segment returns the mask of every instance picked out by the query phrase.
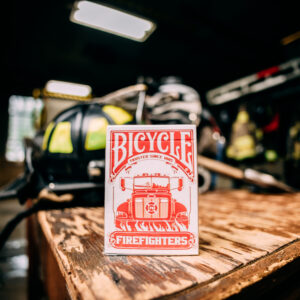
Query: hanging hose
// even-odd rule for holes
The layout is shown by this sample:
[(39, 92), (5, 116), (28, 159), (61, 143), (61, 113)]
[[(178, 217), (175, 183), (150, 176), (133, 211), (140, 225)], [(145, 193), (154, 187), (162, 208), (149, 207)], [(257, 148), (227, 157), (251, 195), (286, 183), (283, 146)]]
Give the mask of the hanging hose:
[(0, 251), (1, 251), (5, 243), (8, 239), (10, 235), (14, 230), (17, 225), (25, 218), (31, 215), (39, 210), (41, 205), (39, 204), (41, 203), (36, 203), (38, 204), (35, 204), (31, 207), (26, 210), (23, 211), (18, 214), (12, 219), (7, 223), (3, 229), (0, 234)]
[(2, 230), (0, 234), (0, 252), (11, 234), (19, 223), (26, 218), (39, 211), (44, 210), (60, 209), (70, 207), (78, 206), (81, 204), (76, 201), (71, 201), (75, 198), (70, 194), (64, 194), (58, 197), (55, 193), (50, 193), (44, 189), (40, 193), (40, 199), (30, 207), (23, 211), (18, 214), (8, 222)]
[[(91, 197), (89, 193), (96, 193), (101, 198), (99, 191), (104, 188), (102, 184), (97, 184), (87, 183), (86, 185), (82, 184), (77, 187), (77, 191), (74, 187), (75, 184), (70, 184), (65, 186), (59, 185), (52, 187), (52, 191), (47, 187), (41, 190), (38, 196), (37, 201), (32, 206), (18, 214), (5, 225), (0, 234), (0, 252), (11, 234), (19, 223), (26, 218), (39, 211), (43, 210), (47, 210), (68, 208), (81, 206), (82, 207), (92, 207), (99, 206), (99, 200), (93, 200), (95, 197)], [(66, 188), (67, 187), (71, 190), (73, 194), (66, 193), (59, 195), (53, 192), (62, 190), (62, 187)]]

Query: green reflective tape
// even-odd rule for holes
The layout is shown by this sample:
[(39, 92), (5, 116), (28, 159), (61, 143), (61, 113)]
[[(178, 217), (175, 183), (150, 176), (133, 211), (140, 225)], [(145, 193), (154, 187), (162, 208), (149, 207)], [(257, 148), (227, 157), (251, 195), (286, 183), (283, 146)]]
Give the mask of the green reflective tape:
[(103, 108), (103, 112), (104, 112), (111, 117), (115, 124), (120, 125), (128, 123), (132, 121), (133, 121), (133, 116), (123, 109), (122, 108), (111, 105), (105, 105)]
[(106, 130), (108, 125), (108, 121), (103, 117), (98, 117), (100, 118), (95, 118), (91, 119), (89, 123), (88, 130), (85, 142), (85, 148), (87, 151), (105, 149), (106, 143)]
[(73, 147), (71, 137), (71, 123), (69, 122), (61, 122), (56, 125), (50, 141), (49, 150), (50, 153), (72, 153), (73, 151)]

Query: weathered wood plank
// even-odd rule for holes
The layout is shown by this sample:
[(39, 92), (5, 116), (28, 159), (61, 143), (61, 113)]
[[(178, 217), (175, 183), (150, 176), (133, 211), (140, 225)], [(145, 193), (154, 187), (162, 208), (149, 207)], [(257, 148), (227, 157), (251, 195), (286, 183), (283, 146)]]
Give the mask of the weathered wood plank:
[[(189, 291), (196, 299), (200, 295), (209, 299), (215, 289), (220, 289), (227, 292), (219, 293), (221, 298), (232, 294), (244, 287), (269, 274), (275, 269), (287, 263), (299, 255), (299, 246), (300, 228), (299, 224), (300, 206), (300, 194), (288, 195), (256, 195), (240, 191), (212, 192), (200, 196), (199, 203), (200, 228), (199, 239), (200, 254), (195, 256), (103, 256), (104, 231), (103, 208), (78, 208), (45, 212), (38, 213), (39, 221), (46, 237), (55, 255), (62, 273), (66, 281), (70, 295), (74, 299), (147, 299), (179, 293), (179, 297), (185, 297), (185, 291)], [(287, 245), (291, 247), (288, 252), (279, 249)], [(286, 255), (285, 259), (278, 259)]]
[(235, 270), (208, 282), (204, 282), (191, 288), (172, 295), (162, 297), (162, 299), (178, 299), (182, 300), (186, 299), (190, 300), (199, 299), (203, 300), (212, 299), (216, 300), (228, 298), (228, 297), (238, 293), (243, 289), (257, 282), (276, 271), (282, 267), (295, 260), (300, 257), (300, 240), (289, 244), (286, 246), (275, 251), (270, 255), (254, 261), (244, 267), (239, 268)]

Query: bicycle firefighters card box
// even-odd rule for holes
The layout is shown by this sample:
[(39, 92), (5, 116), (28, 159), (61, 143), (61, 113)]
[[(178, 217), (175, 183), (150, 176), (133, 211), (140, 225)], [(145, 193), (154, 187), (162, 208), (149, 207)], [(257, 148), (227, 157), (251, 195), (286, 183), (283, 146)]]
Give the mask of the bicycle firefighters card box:
[(107, 127), (106, 154), (105, 203), (105, 254), (144, 255), (198, 255), (198, 214), (196, 128), (194, 125), (118, 125)]

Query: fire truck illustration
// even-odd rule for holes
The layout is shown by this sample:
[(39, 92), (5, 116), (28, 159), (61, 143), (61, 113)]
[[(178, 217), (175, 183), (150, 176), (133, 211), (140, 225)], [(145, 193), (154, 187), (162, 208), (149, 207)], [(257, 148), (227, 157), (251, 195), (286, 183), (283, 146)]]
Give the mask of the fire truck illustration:
[(177, 189), (178, 191), (182, 191), (183, 185), (183, 178), (175, 177), (170, 178), (169, 176), (157, 174), (144, 174), (135, 176), (132, 178), (121, 178), (120, 182), (122, 191), (131, 190), (131, 198), (119, 205), (116, 212), (115, 223), (116, 227), (122, 230), (133, 230), (131, 231), (142, 230), (146, 231), (150, 229), (151, 230), (156, 231), (162, 228), (171, 230), (177, 227), (178, 228), (187, 230), (189, 223), (189, 219), (186, 206), (176, 201), (172, 196), (171, 190)]

